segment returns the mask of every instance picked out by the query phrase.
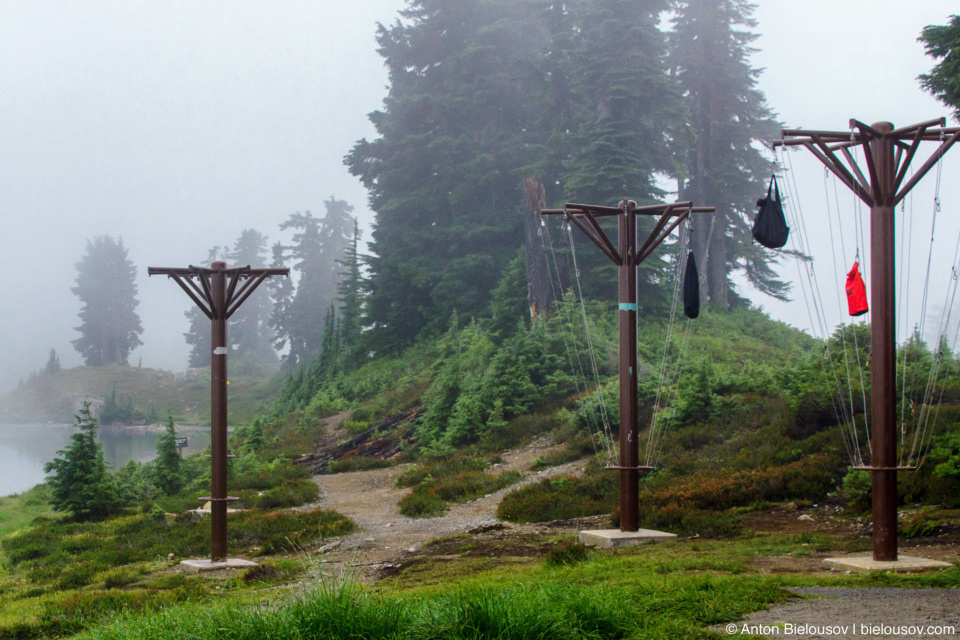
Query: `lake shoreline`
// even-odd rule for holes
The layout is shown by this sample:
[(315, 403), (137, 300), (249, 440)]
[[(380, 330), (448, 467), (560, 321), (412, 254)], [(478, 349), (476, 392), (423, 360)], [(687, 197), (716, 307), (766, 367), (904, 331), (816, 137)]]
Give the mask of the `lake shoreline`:
[[(74, 424), (52, 423), (0, 423), (0, 495), (10, 495), (23, 492), (45, 480), (45, 465), (62, 454), (79, 432)], [(166, 428), (165, 424), (135, 425), (101, 427), (97, 431), (97, 439), (102, 448), (105, 463), (113, 470), (119, 469), (131, 461), (145, 463), (155, 458), (157, 454), (156, 447)], [(212, 435), (209, 427), (201, 425), (176, 425), (177, 437), (187, 441), (187, 445), (182, 451), (184, 455), (203, 452), (210, 444)]]
[[(158, 423), (147, 425), (99, 425), (97, 429), (119, 432), (159, 433), (165, 431), (166, 427), (166, 423)], [(74, 427), (75, 423), (54, 422), (32, 423), (27, 424), (16, 422), (0, 422), (0, 427), (10, 427), (15, 426), (28, 428), (43, 427)], [(212, 427), (208, 425), (179, 424), (179, 423), (174, 425), (177, 431), (193, 431), (208, 430)], [(227, 431), (232, 431), (235, 427), (230, 426)]]

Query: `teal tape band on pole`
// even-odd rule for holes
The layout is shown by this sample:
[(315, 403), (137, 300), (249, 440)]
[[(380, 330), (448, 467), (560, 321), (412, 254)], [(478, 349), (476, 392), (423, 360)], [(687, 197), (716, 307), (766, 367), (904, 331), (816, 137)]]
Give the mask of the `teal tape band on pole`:
[(629, 311), (637, 311), (638, 307), (636, 303), (626, 303), (622, 302), (618, 304), (620, 310)]

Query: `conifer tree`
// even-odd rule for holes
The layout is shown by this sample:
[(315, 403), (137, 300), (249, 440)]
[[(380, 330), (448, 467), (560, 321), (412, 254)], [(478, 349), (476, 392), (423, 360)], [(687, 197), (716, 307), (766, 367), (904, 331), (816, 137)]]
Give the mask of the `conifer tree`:
[(341, 269), (339, 274), (340, 280), (337, 286), (337, 300), (340, 315), (339, 328), (341, 347), (346, 354), (355, 355), (360, 338), (363, 321), (362, 312), (364, 280), (361, 271), (361, 258), (358, 252), (360, 237), (360, 232), (357, 220), (355, 218), (352, 242), (345, 251), (343, 259), (338, 261)]
[[(196, 368), (210, 366), (211, 348), (211, 330), (209, 318), (194, 305), (193, 305), (183, 314), (189, 319), (189, 327), (184, 336), (186, 342), (191, 347), (188, 359), (189, 367)], [(227, 259), (227, 247), (215, 246), (209, 250), (206, 260), (200, 263), (203, 266), (209, 268), (213, 262)]]
[(71, 290), (83, 304), (80, 314), (81, 325), (75, 329), (82, 335), (71, 342), (89, 367), (112, 364), (127, 364), (130, 352), (142, 343), (139, 337), (143, 330), (136, 312), (137, 302), (136, 268), (130, 259), (121, 239), (115, 240), (108, 235), (101, 235), (87, 241), (85, 254), (76, 265), (78, 273), (75, 286)]
[(183, 478), (181, 472), (181, 457), (176, 442), (176, 434), (173, 416), (168, 414), (165, 430), (157, 439), (157, 455), (154, 465), (154, 483), (167, 495), (175, 495), (183, 488)]
[(927, 54), (938, 61), (929, 74), (922, 74), (919, 78), (921, 86), (944, 104), (953, 108), (954, 118), (960, 122), (960, 15), (952, 15), (948, 25), (932, 25), (924, 28), (919, 39), (924, 45)]
[(289, 252), (294, 261), (292, 268), (298, 272), (296, 290), (285, 310), (287, 329), (286, 333), (290, 348), (288, 356), (288, 367), (308, 365), (322, 351), (323, 327), (317, 320), (334, 301), (339, 280), (339, 262), (349, 244), (354, 221), (349, 215), (354, 208), (344, 201), (332, 197), (324, 202), (326, 214), (322, 220), (314, 217), (310, 212), (293, 214), (281, 225), (281, 229), (294, 229), (293, 242), (289, 247)]
[[(290, 339), (289, 314), (289, 309), (295, 290), (292, 278), (272, 278), (267, 282), (273, 305), (268, 323), (273, 332), (275, 349), (280, 350), (284, 349)], [(285, 247), (278, 241), (272, 247), (272, 268), (285, 268)], [(289, 354), (284, 354), (281, 360), (284, 368), (289, 368), (291, 361)]]
[[(249, 358), (258, 365), (275, 363), (277, 358), (272, 345), (272, 331), (269, 325), (269, 318), (271, 310), (270, 291), (264, 287), (256, 290), (233, 315), (229, 320), (228, 335), (229, 342), (236, 355)], [(267, 241), (267, 237), (253, 229), (244, 229), (227, 255), (228, 266), (242, 266), (263, 267), (266, 262), (265, 252)], [(276, 278), (281, 281), (287, 278)]]
[(44, 375), (52, 375), (58, 373), (61, 369), (60, 361), (55, 349), (51, 348), (47, 362), (44, 368)]
[(46, 481), (51, 490), (51, 503), (55, 511), (65, 512), (80, 520), (98, 519), (117, 513), (122, 506), (112, 476), (108, 473), (101, 444), (96, 440), (98, 423), (89, 410), (89, 403), (85, 403), (75, 419), (79, 432), (71, 435), (71, 444), (57, 452), (59, 456), (44, 466), (47, 477)]
[(706, 280), (705, 297), (725, 309), (748, 301), (735, 291), (732, 274), (741, 270), (754, 288), (777, 299), (786, 299), (790, 286), (778, 278), (772, 268), (776, 255), (752, 240), (751, 229), (758, 195), (763, 193), (774, 166), (758, 149), (758, 142), (771, 140), (777, 135), (778, 127), (757, 84), (759, 72), (749, 66), (750, 44), (758, 36), (748, 31), (756, 25), (751, 16), (755, 7), (745, 0), (685, 0), (678, 3), (670, 49), (670, 61), (674, 74), (683, 87), (690, 111), (690, 124), (678, 140), (683, 166), (679, 198), (716, 207), (716, 214), (695, 219), (692, 245)]
[[(569, 6), (572, 36), (564, 34), (566, 73), (572, 93), (569, 123), (572, 135), (566, 136), (561, 176), (564, 200), (614, 206), (623, 199), (634, 199), (640, 206), (660, 202), (664, 193), (656, 186), (655, 173), (674, 174), (676, 165), (668, 149), (686, 115), (679, 87), (666, 71), (666, 38), (659, 28), (660, 16), (669, 6), (668, 0), (582, 0)], [(607, 298), (615, 296), (617, 283), (615, 266), (597, 250), (578, 252), (585, 294)], [(659, 253), (642, 262), (638, 276), (638, 292), (646, 310), (665, 303), (660, 275), (666, 265)], [(644, 217), (639, 220), (641, 237), (652, 227), (653, 219)], [(612, 238), (617, 236), (615, 219), (602, 220)], [(574, 231), (580, 246), (591, 244), (578, 230)]]
[(539, 3), (532, 0), (488, 0), (452, 3), (441, 0), (410, 0), (400, 20), (389, 26), (379, 25), (377, 39), (391, 79), (383, 110), (370, 114), (379, 137), (357, 142), (345, 162), (368, 189), (375, 218), (369, 263), (370, 293), (367, 301), (371, 348), (388, 353), (405, 347), (423, 330), (441, 332), (454, 308), (467, 315), (483, 312), (504, 264), (512, 258), (519, 243), (521, 182), (542, 151), (544, 140), (533, 127), (540, 117), (539, 104), (528, 97), (543, 42)]
[(250, 452), (257, 453), (263, 450), (265, 444), (265, 440), (263, 428), (260, 418), (258, 417), (253, 420), (245, 445)]

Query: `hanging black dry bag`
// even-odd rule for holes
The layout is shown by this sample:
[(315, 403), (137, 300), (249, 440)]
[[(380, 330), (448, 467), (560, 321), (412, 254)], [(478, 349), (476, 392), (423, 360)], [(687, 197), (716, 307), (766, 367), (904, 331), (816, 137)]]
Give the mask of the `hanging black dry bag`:
[(700, 305), (699, 288), (699, 278), (696, 263), (693, 252), (691, 250), (688, 255), (683, 284), (683, 298), (684, 312), (687, 317), (693, 319), (698, 317)]
[(778, 249), (784, 246), (788, 240), (789, 229), (786, 223), (783, 211), (776, 177), (774, 176), (771, 181), (766, 198), (759, 199), (757, 203), (759, 210), (751, 233), (758, 243), (770, 249)]

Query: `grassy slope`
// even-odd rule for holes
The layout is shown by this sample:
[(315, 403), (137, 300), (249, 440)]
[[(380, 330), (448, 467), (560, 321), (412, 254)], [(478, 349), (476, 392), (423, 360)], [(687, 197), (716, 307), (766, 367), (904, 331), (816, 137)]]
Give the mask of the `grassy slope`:
[(932, 587), (949, 588), (960, 583), (960, 571), (956, 568), (917, 576), (884, 574), (842, 576), (825, 574), (765, 575), (750, 565), (753, 557), (809, 553), (810, 548), (825, 551), (849, 551), (849, 541), (823, 536), (762, 535), (738, 540), (693, 543), (682, 541), (615, 550), (590, 552), (586, 559), (569, 564), (539, 561), (504, 563), (491, 569), (490, 558), (437, 556), (402, 572), (397, 578), (384, 581), (376, 591), (325, 579), (303, 595), (272, 608), (253, 608), (223, 601), (213, 606), (177, 606), (162, 612), (138, 615), (89, 631), (83, 638), (237, 638), (252, 639), (284, 637), (365, 638), (496, 638), (500, 639), (659, 638), (722, 638), (704, 627), (743, 619), (746, 614), (792, 597), (782, 587), (794, 585)]
[[(70, 422), (79, 398), (107, 398), (115, 387), (119, 398), (131, 397), (135, 408), (144, 411), (151, 400), (162, 417), (169, 410), (180, 423), (209, 424), (209, 392), (210, 377), (208, 368), (192, 370), (186, 375), (153, 369), (111, 365), (104, 367), (79, 367), (63, 370), (53, 375), (38, 377), (24, 387), (0, 397), (0, 422)], [(248, 376), (231, 376), (229, 389), (231, 421), (249, 422), (253, 415), (273, 397), (282, 382), (279, 376), (266, 380)]]

